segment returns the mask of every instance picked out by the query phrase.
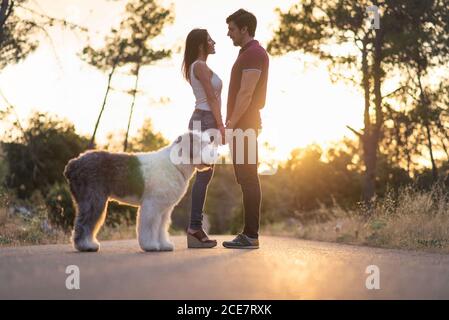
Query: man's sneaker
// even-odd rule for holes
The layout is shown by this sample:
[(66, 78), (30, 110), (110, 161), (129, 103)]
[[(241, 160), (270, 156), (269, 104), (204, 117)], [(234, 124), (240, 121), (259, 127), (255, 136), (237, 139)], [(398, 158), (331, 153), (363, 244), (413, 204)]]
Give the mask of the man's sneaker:
[(236, 238), (231, 241), (225, 241), (223, 242), (223, 246), (227, 248), (242, 249), (255, 249), (259, 248), (259, 243), (258, 239), (254, 239), (247, 236), (242, 233), (236, 236)]

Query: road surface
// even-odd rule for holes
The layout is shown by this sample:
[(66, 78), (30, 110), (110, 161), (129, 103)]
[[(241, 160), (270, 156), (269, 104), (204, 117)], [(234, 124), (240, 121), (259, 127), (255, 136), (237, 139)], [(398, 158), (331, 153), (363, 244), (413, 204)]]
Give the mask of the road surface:
[[(202, 299), (413, 299), (449, 299), (449, 255), (423, 253), (362, 247), (278, 237), (261, 237), (261, 248), (257, 250), (235, 250), (222, 248), (221, 243), (232, 236), (217, 236), (220, 245), (213, 249), (187, 249), (185, 236), (172, 237), (176, 247), (174, 252), (141, 252), (135, 240), (103, 242), (100, 253), (77, 253), (68, 245), (52, 245), (5, 248), (0, 248), (0, 299)], [(79, 289), (67, 290), (66, 279), (72, 274), (65, 274), (68, 265), (78, 265), (80, 274)], [(379, 268), (379, 289), (367, 290), (366, 279), (376, 273), (367, 274), (366, 270), (372, 264)], [(370, 278), (369, 284), (376, 284), (375, 280)]]

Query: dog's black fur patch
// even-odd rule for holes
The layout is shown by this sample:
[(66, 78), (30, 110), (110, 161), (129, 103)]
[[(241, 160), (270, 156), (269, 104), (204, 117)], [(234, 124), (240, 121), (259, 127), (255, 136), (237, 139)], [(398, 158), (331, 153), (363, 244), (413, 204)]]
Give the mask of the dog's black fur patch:
[[(70, 161), (67, 166), (64, 173), (69, 182), (73, 194), (76, 198), (77, 194), (81, 194), (80, 190), (76, 190), (80, 187), (94, 188), (98, 192), (106, 194), (108, 196), (115, 195), (119, 197), (134, 196), (141, 198), (144, 191), (144, 179), (140, 167), (140, 163), (136, 156), (124, 153), (111, 153), (103, 151), (92, 151), (84, 154), (77, 158)], [(82, 199), (76, 199), (77, 201)]]
[(132, 196), (140, 199), (143, 195), (144, 189), (144, 179), (140, 167), (140, 163), (137, 157), (133, 155), (124, 153), (110, 153), (103, 151), (90, 151), (82, 155), (75, 159), (70, 160), (65, 169), (64, 174), (68, 181), (72, 195), (76, 204), (77, 212), (74, 225), (73, 241), (76, 248), (80, 251), (98, 251), (99, 245), (91, 242), (87, 244), (85, 239), (90, 236), (95, 235), (105, 218), (107, 202), (109, 197), (113, 196), (122, 197)]

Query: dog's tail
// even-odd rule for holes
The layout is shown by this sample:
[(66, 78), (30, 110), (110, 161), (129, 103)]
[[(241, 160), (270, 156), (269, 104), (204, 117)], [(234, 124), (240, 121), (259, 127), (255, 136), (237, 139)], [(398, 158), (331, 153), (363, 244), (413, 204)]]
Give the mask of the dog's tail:
[(66, 166), (63, 173), (65, 177), (68, 180), (69, 184), (72, 179), (77, 175), (77, 171), (79, 171), (79, 158), (74, 158), (69, 161)]
[(63, 174), (67, 180), (70, 191), (75, 201), (79, 200), (79, 195), (83, 193), (83, 189), (85, 185), (86, 179), (86, 174), (82, 171), (85, 171), (83, 167), (85, 166), (84, 160), (84, 153), (78, 157), (70, 160), (67, 164), (64, 170)]

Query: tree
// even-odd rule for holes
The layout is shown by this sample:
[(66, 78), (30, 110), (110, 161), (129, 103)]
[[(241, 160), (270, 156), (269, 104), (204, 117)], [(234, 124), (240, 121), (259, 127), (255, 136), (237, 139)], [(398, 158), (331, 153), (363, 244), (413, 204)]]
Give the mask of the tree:
[[(410, 111), (402, 110), (396, 110), (386, 103), (387, 120), (385, 124), (385, 128), (383, 134), (383, 138), (380, 144), (380, 152), (386, 156), (390, 161), (400, 167), (404, 168), (410, 178), (417, 169), (418, 165), (414, 159), (420, 152), (419, 148), (422, 142), (416, 134), (417, 130), (416, 124), (413, 120)], [(401, 98), (405, 98), (402, 103), (408, 106), (406, 95)]]
[(56, 26), (84, 32), (87, 32), (87, 29), (63, 19), (58, 19), (36, 11), (26, 6), (27, 0), (0, 0), (0, 70), (10, 64), (17, 63), (21, 61), (38, 48), (39, 42), (37, 35), (42, 34), (49, 38), (48, 29), (54, 26)]
[[(396, 35), (396, 41), (392, 43), (392, 50), (395, 54), (390, 57), (393, 61), (406, 65), (408, 69), (409, 84), (407, 93), (413, 98), (414, 109), (411, 113), (412, 119), (424, 129), (418, 131), (424, 133), (423, 138), (428, 149), (434, 182), (438, 177), (438, 171), (434, 155), (435, 148), (432, 136), (439, 135), (440, 126), (440, 117), (443, 110), (435, 106), (433, 100), (438, 100), (438, 93), (447, 95), (449, 92), (433, 91), (430, 85), (425, 85), (426, 78), (432, 70), (449, 62), (449, 9), (444, 1), (414, 1), (406, 5), (406, 11), (392, 10), (391, 14), (400, 20), (403, 28), (406, 32)], [(408, 32), (414, 36), (407, 36)], [(435, 81), (433, 75), (431, 80)]]
[(118, 40), (116, 36), (117, 31), (114, 28), (112, 31), (113, 37), (108, 36), (106, 39), (106, 44), (104, 48), (100, 50), (96, 50), (89, 46), (84, 48), (82, 54), (82, 59), (87, 61), (90, 64), (103, 71), (109, 70), (107, 84), (105, 93), (97, 120), (95, 124), (94, 130), (89, 143), (89, 148), (92, 149), (95, 145), (95, 138), (96, 134), (111, 88), (111, 84), (112, 78), (120, 61), (120, 58), (126, 46), (126, 42)]
[(90, 146), (93, 147), (98, 126), (107, 101), (108, 95), (111, 89), (111, 80), (117, 68), (131, 65), (131, 74), (135, 77), (134, 88), (128, 92), (132, 97), (130, 112), (124, 144), (124, 151), (126, 151), (128, 142), (128, 135), (138, 87), (139, 73), (143, 67), (170, 56), (171, 50), (155, 50), (152, 45), (151, 40), (160, 35), (165, 25), (173, 22), (174, 18), (171, 10), (160, 7), (155, 0), (132, 0), (126, 5), (125, 17), (120, 24), (119, 30), (112, 29), (110, 34), (106, 38), (104, 47), (97, 50), (89, 46), (85, 47), (82, 53), (81, 57), (90, 64), (103, 71), (109, 70), (107, 86), (105, 94), (91, 139)]
[(64, 120), (48, 114), (39, 113), (35, 113), (30, 117), (28, 125), (22, 136), (18, 136), (13, 140), (2, 144), (9, 170), (6, 180), (7, 187), (16, 189), (17, 193), (20, 198), (26, 198), (30, 196), (34, 190), (40, 189), (44, 197), (52, 185), (65, 182), (62, 172), (65, 166), (69, 160), (77, 156), (87, 148), (87, 139), (77, 135), (75, 131), (74, 125)]
[[(425, 43), (424, 34), (411, 33), (408, 29), (411, 18), (406, 15), (412, 8), (419, 18), (417, 24), (427, 28), (426, 32), (437, 33), (447, 29), (447, 21), (435, 20), (415, 8), (421, 8), (419, 0), (375, 1), (337, 0), (332, 2), (321, 0), (306, 0), (299, 4), (295, 5), (283, 14), (278, 8), (280, 24), (268, 46), (269, 53), (278, 55), (297, 50), (314, 55), (329, 63), (330, 72), (333, 79), (350, 81), (359, 85), (364, 93), (364, 127), (362, 133), (350, 128), (359, 138), (363, 147), (363, 160), (365, 168), (363, 190), (363, 199), (368, 205), (375, 194), (377, 162), (379, 147), (383, 132), (385, 119), (385, 97), (382, 93), (382, 84), (389, 74), (404, 69), (398, 62), (399, 52), (404, 49), (404, 40), (414, 38), (416, 43)], [(373, 4), (377, 6), (382, 16), (379, 29), (374, 29), (369, 22), (366, 9)], [(444, 5), (444, 1), (423, 1), (431, 4), (429, 8), (435, 13)], [(348, 78), (347, 72), (351, 72)]]
[[(441, 66), (447, 65), (449, 61), (449, 9), (444, 1), (398, 1), (402, 5), (389, 8), (388, 13), (392, 20), (397, 20), (402, 32), (386, 33), (386, 37), (390, 37), (388, 51), (385, 62), (389, 64), (396, 64), (404, 69), (405, 73), (400, 91), (395, 96), (400, 99), (402, 107), (393, 107), (397, 102), (386, 105), (388, 113), (396, 118), (392, 127), (395, 132), (394, 136), (401, 140), (401, 144), (395, 144), (396, 154), (402, 153), (407, 156), (408, 172), (411, 154), (420, 155), (424, 153), (422, 146), (426, 147), (431, 165), (433, 180), (436, 181), (438, 177), (438, 166), (434, 154), (437, 149), (443, 150), (448, 156), (447, 145), (449, 128), (444, 118), (448, 105), (441, 101), (449, 94), (447, 79), (440, 79), (434, 75)], [(388, 141), (394, 143), (393, 138)]]
[(129, 151), (134, 152), (146, 152), (155, 151), (165, 146), (169, 143), (164, 137), (161, 133), (154, 131), (151, 119), (148, 118), (144, 120), (142, 127), (138, 131), (136, 136), (132, 137), (129, 144)]
[(31, 21), (19, 18), (15, 13), (16, 6), (22, 5), (26, 0), (1, 0), (0, 9), (0, 69), (2, 69), (10, 63), (16, 63), (22, 60), (37, 48), (38, 44), (37, 40), (30, 40), (31, 36), (37, 32), (38, 27)]
[[(374, 195), (376, 162), (377, 158), (377, 146), (383, 121), (383, 114), (379, 105), (380, 75), (380, 44), (382, 36), (380, 31), (370, 29), (366, 22), (366, 9), (369, 5), (367, 1), (338, 1), (332, 2), (307, 0), (292, 7), (286, 14), (278, 10), (280, 18), (280, 25), (268, 47), (269, 52), (276, 55), (298, 50), (318, 56), (320, 59), (328, 61), (331, 72), (335, 79), (345, 79), (339, 69), (344, 68), (352, 70), (354, 74), (349, 80), (357, 83), (361, 86), (364, 93), (364, 129), (362, 133), (352, 130), (360, 137), (363, 147), (363, 155), (365, 167), (365, 175), (363, 193), (364, 201), (369, 202)], [(332, 52), (332, 46), (351, 47), (342, 54), (336, 54)], [(373, 82), (373, 76), (376, 72), (376, 77)], [(373, 106), (373, 92), (375, 93)]]
[(142, 0), (129, 3), (126, 10), (132, 13), (125, 22), (125, 28), (133, 31), (131, 34), (131, 49), (135, 53), (130, 55), (127, 62), (133, 64), (132, 73), (135, 78), (134, 88), (129, 93), (132, 97), (132, 102), (130, 107), (130, 111), (124, 143), (123, 151), (127, 151), (129, 130), (138, 89), (139, 72), (143, 66), (152, 64), (171, 55), (171, 50), (153, 50), (150, 40), (156, 37), (161, 33), (164, 26), (168, 23), (172, 23), (174, 18), (170, 10), (159, 7), (154, 0)]

